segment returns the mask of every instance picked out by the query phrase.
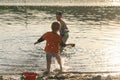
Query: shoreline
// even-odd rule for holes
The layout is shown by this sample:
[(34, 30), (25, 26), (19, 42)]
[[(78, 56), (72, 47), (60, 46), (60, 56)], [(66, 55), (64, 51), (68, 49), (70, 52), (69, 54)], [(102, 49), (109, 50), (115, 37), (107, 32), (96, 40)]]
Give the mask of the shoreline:
[[(68, 73), (77, 74), (120, 74), (120, 71), (103, 71), (91, 72), (79, 72), (75, 71), (77, 72), (73, 71), (68, 71), (70, 72), (63, 72), (60, 74), (70, 74)], [(0, 73), (0, 75), (21, 75), (23, 73), (19, 72), (18, 73), (16, 72), (17, 73), (10, 72), (8, 74), (8, 72), (4, 73)], [(40, 73), (41, 72), (41, 73), (45, 70), (43, 70), (39, 72), (35, 72), (37, 73)], [(29, 71), (32, 72), (34, 71)], [(52, 70), (52, 72), (53, 72), (53, 71)]]
[[(119, 80), (120, 78), (119, 74), (120, 75), (120, 73), (118, 74), (111, 74), (113, 73), (107, 74), (102, 73), (100, 74), (88, 74), (76, 72), (77, 73), (73, 72), (75, 73), (69, 72), (62, 72), (64, 73), (56, 74), (51, 74), (47, 76), (41, 77), (39, 77), (40, 79), (45, 80), (54, 80), (52, 79), (57, 80), (61, 80), (59, 79), (66, 80)], [(20, 80), (21, 76), (22, 75), (13, 74), (15, 75), (2, 75), (0, 76), (0, 80)]]

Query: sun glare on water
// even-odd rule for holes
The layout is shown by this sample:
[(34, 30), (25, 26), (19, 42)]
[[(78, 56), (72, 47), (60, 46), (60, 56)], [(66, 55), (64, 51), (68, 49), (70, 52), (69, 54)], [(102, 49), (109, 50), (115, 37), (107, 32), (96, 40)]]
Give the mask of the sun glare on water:
[(110, 3), (114, 6), (120, 6), (120, 1), (118, 0), (114, 0)]
[(105, 55), (106, 59), (105, 57), (107, 64), (105, 65), (111, 65), (109, 66), (108, 67), (112, 66), (111, 67), (113, 68), (110, 70), (116, 71), (120, 71), (120, 53), (119, 55), (120, 51), (120, 47), (117, 45), (118, 46), (113, 46), (112, 48), (112, 46), (108, 48), (108, 50), (106, 52), (106, 57)]

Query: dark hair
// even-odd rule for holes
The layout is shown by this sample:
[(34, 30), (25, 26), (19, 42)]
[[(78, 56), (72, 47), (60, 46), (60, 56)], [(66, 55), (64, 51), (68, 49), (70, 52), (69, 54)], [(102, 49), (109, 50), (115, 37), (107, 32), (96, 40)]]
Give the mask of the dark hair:
[(57, 15), (63, 16), (61, 15), (64, 14), (60, 11), (57, 11), (56, 14)]
[(60, 27), (60, 23), (58, 22), (53, 22), (51, 26), (51, 29), (54, 31), (59, 29)]

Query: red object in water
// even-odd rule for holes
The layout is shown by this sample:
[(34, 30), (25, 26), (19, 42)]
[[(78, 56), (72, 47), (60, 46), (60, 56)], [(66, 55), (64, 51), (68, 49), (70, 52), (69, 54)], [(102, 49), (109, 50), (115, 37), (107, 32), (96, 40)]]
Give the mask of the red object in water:
[(24, 80), (35, 80), (37, 75), (37, 73), (24, 72), (23, 74), (24, 78)]

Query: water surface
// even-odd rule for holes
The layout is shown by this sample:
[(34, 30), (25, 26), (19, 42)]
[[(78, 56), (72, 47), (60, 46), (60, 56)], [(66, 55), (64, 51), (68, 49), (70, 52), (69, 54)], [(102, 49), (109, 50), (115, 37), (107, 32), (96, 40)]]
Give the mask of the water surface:
[(69, 43), (75, 43), (77, 47), (73, 48), (66, 48), (65, 52), (60, 56), (62, 56), (63, 66), (65, 71), (81, 71), (88, 72), (115, 71), (120, 71), (120, 59), (119, 61), (120, 53), (120, 46), (120, 26), (119, 28), (120, 21), (119, 23), (120, 17), (120, 7), (47, 7), (43, 6), (39, 7), (5, 7), (1, 6), (0, 9), (0, 72), (3, 73), (20, 73), (24, 71), (41, 71), (41, 70), (46, 68), (45, 55), (43, 49), (45, 45), (45, 42), (39, 44), (35, 46), (33, 44), (41, 35), (50, 30), (51, 22), (56, 21), (55, 18), (55, 12), (58, 10), (62, 10), (64, 13), (64, 20), (69, 28), (70, 32), (70, 36), (68, 42)]

